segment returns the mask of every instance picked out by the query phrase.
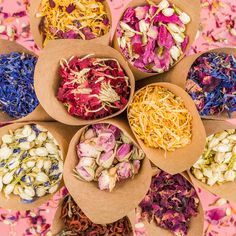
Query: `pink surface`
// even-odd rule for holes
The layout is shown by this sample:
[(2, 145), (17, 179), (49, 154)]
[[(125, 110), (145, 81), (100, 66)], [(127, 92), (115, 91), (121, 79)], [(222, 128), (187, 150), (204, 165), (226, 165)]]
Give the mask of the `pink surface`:
[[(201, 23), (198, 36), (190, 52), (190, 54), (218, 47), (236, 47), (236, 0), (202, 0)], [(62, 193), (58, 193), (53, 200), (45, 204), (39, 208), (32, 211), (22, 212), (11, 211), (0, 209), (0, 236), (5, 236), (9, 235), (13, 236), (32, 235), (51, 235), (50, 231), (50, 227), (56, 207)], [(29, 21), (26, 12), (29, 0), (0, 0), (0, 37), (6, 39), (15, 40), (32, 50), (37, 50), (29, 31)], [(205, 231), (204, 235), (209, 236), (236, 236), (236, 204), (223, 201), (216, 201), (220, 198), (202, 190), (198, 191), (204, 207), (205, 213)], [(114, 26), (116, 25), (119, 15), (129, 1), (121, 0), (112, 0), (111, 5), (114, 18)], [(137, 232), (137, 235), (144, 235), (142, 233)]]

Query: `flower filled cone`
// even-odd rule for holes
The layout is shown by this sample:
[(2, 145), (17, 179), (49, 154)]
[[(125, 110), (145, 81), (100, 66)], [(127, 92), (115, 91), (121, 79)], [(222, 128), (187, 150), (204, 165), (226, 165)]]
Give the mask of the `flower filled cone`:
[[(60, 203), (55, 214), (52, 225), (52, 235), (63, 235), (63, 233), (72, 233), (71, 230), (78, 232), (82, 235), (87, 233), (87, 234), (96, 232), (98, 234), (107, 234), (112, 232), (119, 236), (133, 236), (134, 234), (133, 226), (130, 221), (129, 217), (134, 211), (121, 219), (115, 222), (108, 225), (99, 225), (92, 222), (84, 215), (80, 216), (79, 215), (83, 214), (79, 207), (76, 204), (71, 196), (67, 195)], [(68, 224), (75, 219), (79, 222), (84, 222), (84, 218), (87, 224), (85, 226), (83, 230), (78, 222), (78, 226)], [(72, 213), (68, 213), (70, 206), (72, 210)], [(75, 215), (75, 212), (79, 213), (81, 213)], [(127, 230), (131, 231), (128, 234)]]
[[(54, 0), (47, 1), (39, 0), (34, 0), (30, 5), (29, 15), (30, 19), (31, 31), (33, 35), (35, 41), (38, 47), (42, 48), (46, 45), (49, 40), (56, 39), (80, 39), (89, 40), (90, 43), (97, 43), (105, 45), (109, 45), (111, 34), (112, 20), (111, 11), (109, 5), (106, 0), (102, 1), (90, 0), (90, 4), (86, 1), (80, 0), (78, 4), (75, 0), (68, 1), (70, 2)], [(98, 28), (102, 27), (100, 32), (105, 32), (99, 35), (94, 36), (91, 30), (96, 28), (96, 20), (98, 21), (97, 24)], [(85, 15), (87, 8), (92, 6), (99, 11), (94, 14), (92, 7), (89, 16)], [(61, 11), (65, 11), (64, 15), (54, 14), (61, 7)], [(51, 34), (51, 38), (49, 38), (46, 42), (44, 33)], [(57, 21), (61, 21), (63, 24), (57, 26), (60, 28), (54, 28)], [(54, 30), (61, 33), (57, 35), (53, 34)], [(100, 14), (99, 19), (95, 19), (96, 14)], [(83, 18), (82, 16), (78, 17), (79, 13), (86, 16)], [(45, 25), (45, 20), (49, 21), (47, 25)], [(92, 19), (88, 23), (86, 19)], [(62, 19), (55, 19), (56, 16), (60, 18)], [(90, 24), (93, 24), (93, 28), (90, 27)], [(40, 11), (40, 8), (43, 9), (43, 12)], [(83, 26), (81, 31), (81, 22)], [(76, 15), (69, 16), (74, 13)], [(45, 6), (41, 6), (42, 3)], [(66, 29), (66, 32), (62, 31)], [(94, 23), (92, 20), (94, 18)]]
[[(88, 218), (95, 223), (100, 224), (106, 224), (111, 223), (127, 215), (128, 212), (135, 208), (145, 195), (150, 185), (152, 172), (149, 160), (143, 155), (136, 155), (139, 153), (143, 153), (133, 137), (132, 133), (124, 119), (114, 118), (93, 125), (85, 127), (79, 130), (71, 141), (66, 161), (64, 167), (64, 178), (65, 184), (69, 192), (75, 201)], [(126, 151), (129, 144), (132, 149)], [(112, 155), (109, 154), (112, 149)], [(91, 133), (95, 130), (96, 133)]]
[(120, 18), (114, 39), (114, 47), (123, 54), (124, 57), (129, 61), (129, 65), (137, 80), (143, 79), (167, 71), (177, 63), (184, 57), (185, 52), (189, 50), (196, 36), (200, 22), (200, 1), (198, 0), (191, 1), (171, 0), (172, 1), (162, 0), (156, 0), (152, 1), (148, 0), (133, 0), (128, 5)]
[(196, 162), (203, 151), (205, 143), (205, 130), (199, 115), (193, 102), (189, 96), (184, 90), (177, 86), (169, 83), (153, 83), (142, 88), (135, 93), (134, 98), (128, 109), (128, 118), (130, 126), (140, 146), (154, 165), (171, 174), (174, 174), (182, 172), (188, 169)]
[(1, 189), (0, 196), (0, 206), (7, 209), (20, 210), (28, 210), (38, 207), (52, 198), (53, 194), (64, 185), (62, 179), (63, 163), (65, 159), (70, 139), (72, 138), (75, 132), (74, 127), (66, 127), (62, 124), (54, 122), (27, 122), (23, 123), (20, 123), (8, 125), (0, 128), (0, 136), (1, 140), (0, 157), (1, 162), (0, 173), (0, 185)]
[(236, 55), (236, 49), (232, 48), (218, 48), (186, 57), (167, 74), (164, 76), (166, 81), (178, 85), (187, 91), (194, 101), (202, 118), (218, 120), (226, 120), (231, 118), (235, 118), (236, 102), (235, 90), (236, 84), (236, 72), (235, 74), (236, 65), (235, 61)]
[(234, 125), (225, 121), (210, 120), (203, 121), (206, 130), (207, 136), (207, 140), (204, 152), (200, 158), (192, 167), (188, 172), (192, 182), (196, 186), (201, 187), (221, 197), (233, 202), (236, 202), (236, 148), (236, 125)]
[[(47, 44), (40, 56), (36, 67), (35, 76), (35, 81), (36, 93), (41, 104), (50, 116), (56, 120), (69, 125), (82, 125), (91, 124), (118, 115), (124, 111), (132, 99), (134, 92), (135, 83), (133, 75), (127, 64), (121, 55), (115, 50), (110, 47), (97, 44), (93, 44), (80, 40), (53, 40)], [(45, 82), (47, 85), (45, 88)]]
[(7, 40), (0, 40), (0, 74), (1, 80), (0, 103), (0, 123), (21, 122), (29, 121), (33, 120), (38, 121), (49, 121), (53, 119), (47, 114), (39, 103), (37, 98), (35, 92), (33, 85), (34, 77), (34, 68), (37, 61), (37, 55), (18, 44)]

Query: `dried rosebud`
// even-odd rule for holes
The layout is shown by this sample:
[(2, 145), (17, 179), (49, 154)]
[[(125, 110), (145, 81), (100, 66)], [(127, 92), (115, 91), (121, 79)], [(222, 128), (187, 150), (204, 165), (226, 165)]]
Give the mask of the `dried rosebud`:
[(101, 174), (98, 179), (98, 183), (100, 191), (101, 190), (109, 190), (110, 192), (114, 189), (116, 182), (117, 178), (116, 173), (116, 168), (113, 168), (109, 170), (110, 171), (105, 170), (101, 172)]
[(85, 132), (84, 137), (85, 141), (86, 139), (90, 139), (96, 137), (96, 133), (95, 133), (94, 129), (89, 129)]
[(122, 144), (117, 150), (116, 155), (116, 159), (120, 162), (126, 161), (130, 158), (132, 151), (132, 149), (133, 145), (129, 144)]
[(89, 182), (94, 180), (95, 174), (95, 172), (93, 168), (86, 166), (81, 166), (78, 164), (76, 168), (76, 172), (77, 172), (79, 178), (81, 178), (81, 179)]
[(102, 153), (97, 159), (97, 161), (96, 159), (98, 165), (106, 169), (108, 169), (112, 166), (115, 156), (115, 151), (111, 150), (110, 151)]
[(111, 150), (115, 147), (116, 142), (114, 134), (111, 132), (103, 132), (105, 133), (101, 133), (98, 135), (97, 144), (97, 145), (103, 149), (103, 151), (106, 151), (107, 152)]
[(119, 181), (122, 180), (124, 180), (132, 177), (133, 175), (133, 167), (131, 163), (129, 162), (123, 162), (121, 163), (120, 163), (116, 165), (117, 171), (117, 176)]
[(84, 142), (82, 142), (77, 145), (77, 153), (79, 157), (96, 157), (100, 155), (100, 151), (95, 147), (97, 146)]
[(134, 175), (138, 174), (139, 171), (141, 166), (141, 161), (139, 160), (134, 160), (132, 164), (133, 164), (133, 173)]

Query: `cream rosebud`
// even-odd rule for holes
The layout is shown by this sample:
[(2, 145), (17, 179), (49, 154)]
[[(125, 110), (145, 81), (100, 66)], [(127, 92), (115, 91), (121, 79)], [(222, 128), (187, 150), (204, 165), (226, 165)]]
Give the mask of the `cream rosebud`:
[(181, 33), (180, 27), (177, 25), (173, 23), (169, 23), (168, 26), (168, 28), (172, 31), (176, 33)]
[(205, 168), (203, 171), (203, 175), (209, 178), (213, 177), (212, 176), (212, 170), (210, 169)]
[(32, 201), (33, 199), (33, 197), (29, 195), (24, 192), (20, 194), (21, 199), (25, 200), (26, 201)]
[(39, 197), (41, 197), (45, 195), (46, 193), (46, 191), (44, 187), (38, 187), (36, 190), (36, 195)]
[(98, 179), (98, 185), (100, 190), (109, 190), (110, 192), (114, 189), (116, 182), (117, 178), (116, 173), (116, 169), (112, 168), (109, 172), (106, 170), (102, 171), (101, 174)]
[(3, 160), (7, 159), (12, 155), (13, 151), (13, 150), (7, 147), (3, 147), (1, 148), (0, 149), (0, 159)]
[(232, 149), (231, 145), (221, 144), (218, 145), (213, 148), (214, 151), (219, 152), (223, 152), (223, 153), (231, 151), (231, 147)]
[(35, 192), (33, 188), (31, 187), (27, 187), (24, 189), (24, 193), (31, 197), (34, 197), (35, 196)]
[(172, 16), (174, 13), (174, 9), (172, 8), (166, 8), (162, 10), (163, 15), (167, 16), (168, 17)]
[(41, 156), (43, 157), (48, 156), (48, 152), (46, 148), (44, 147), (40, 147), (35, 150), (36, 155)]
[(27, 150), (31, 149), (31, 143), (29, 142), (22, 142), (19, 144), (19, 148), (22, 150)]
[(232, 170), (229, 170), (225, 172), (224, 177), (226, 181), (234, 181), (236, 177), (236, 172)]
[(5, 185), (7, 186), (4, 188), (4, 192), (7, 198), (9, 198), (8, 195), (12, 193), (14, 189), (15, 185), (15, 184), (12, 183), (12, 184)]
[(26, 163), (27, 167), (31, 168), (35, 166), (35, 161), (29, 161)]
[(3, 180), (2, 182), (3, 177), (1, 175), (0, 177), (0, 193), (2, 191), (3, 185)]
[(96, 160), (93, 158), (87, 157), (84, 157), (80, 158), (79, 162), (78, 167), (82, 167), (86, 166), (91, 168), (94, 169), (95, 169), (97, 165), (96, 164)]
[(57, 146), (53, 143), (46, 143), (45, 146), (48, 152), (48, 153), (52, 154), (56, 154), (58, 150)]
[(8, 169), (11, 170), (12, 170), (19, 166), (20, 163), (18, 159), (14, 158), (16, 159), (14, 159), (11, 161), (10, 162), (8, 165)]
[(224, 153), (216, 153), (215, 157), (214, 158), (215, 162), (219, 164), (223, 163), (224, 161)]
[(37, 156), (35, 150), (37, 149), (30, 149), (29, 153), (31, 157), (32, 156)]
[(93, 145), (83, 142), (82, 142), (77, 145), (77, 153), (79, 157), (96, 157), (100, 155), (100, 151)]
[(26, 125), (23, 127), (22, 134), (24, 137), (27, 137), (31, 134), (32, 130), (31, 126), (30, 125)]
[(183, 43), (184, 41), (184, 37), (181, 36), (181, 34), (172, 32), (171, 34), (174, 39), (177, 43)]
[(58, 185), (57, 184), (53, 186), (49, 189), (49, 193), (51, 194), (56, 192), (58, 188)]
[(179, 18), (183, 24), (188, 24), (191, 20), (190, 16), (186, 13), (184, 12), (182, 12), (179, 16)]
[(12, 135), (6, 135), (8, 134), (4, 135), (3, 134), (2, 139), (3, 143), (7, 143), (8, 144), (13, 142), (13, 138)]
[(220, 141), (219, 139), (213, 137), (209, 142), (208, 145), (209, 148), (212, 148), (218, 145)]
[(217, 182), (217, 178), (212, 178), (214, 177), (210, 178), (207, 180), (207, 184), (210, 186), (212, 186)]
[(193, 173), (196, 178), (200, 180), (203, 178), (203, 173), (198, 169), (193, 169)]
[(228, 132), (224, 131), (222, 132), (218, 132), (220, 133), (215, 134), (215, 138), (216, 138), (220, 141), (224, 139), (228, 136)]
[(48, 181), (49, 179), (47, 175), (45, 173), (41, 172), (39, 173), (38, 173), (36, 177), (36, 181), (41, 182), (39, 183), (44, 183)]
[(36, 166), (38, 169), (42, 169), (44, 164), (44, 161), (42, 160), (38, 160), (36, 164)]
[(36, 125), (36, 127), (39, 131), (43, 132), (47, 132), (47, 129), (43, 127), (40, 125)]
[(226, 163), (229, 163), (232, 157), (232, 153), (230, 152), (228, 152), (224, 154), (224, 161), (222, 162)]
[(37, 139), (39, 142), (43, 142), (46, 141), (48, 134), (44, 132), (43, 132), (39, 134), (37, 138)]
[(166, 0), (162, 0), (158, 5), (159, 10), (162, 10), (169, 7), (169, 2)]
[(36, 133), (34, 131), (27, 137), (27, 141), (30, 142), (34, 141), (36, 138)]
[(181, 54), (180, 49), (176, 46), (172, 46), (170, 50), (170, 54), (171, 56), (175, 61), (179, 59), (177, 58), (179, 58)]
[(82, 167), (78, 166), (76, 167), (76, 171), (77, 173), (79, 178), (81, 179), (89, 182), (94, 180), (95, 174), (95, 170), (89, 167), (86, 166)]
[(14, 172), (10, 172), (6, 173), (3, 177), (3, 178), (2, 182), (7, 185), (7, 184), (11, 183), (12, 179), (13, 181), (13, 176)]
[(50, 167), (51, 169), (52, 162), (50, 160), (46, 160), (45, 162), (44, 160), (43, 167), (46, 171), (49, 171)]

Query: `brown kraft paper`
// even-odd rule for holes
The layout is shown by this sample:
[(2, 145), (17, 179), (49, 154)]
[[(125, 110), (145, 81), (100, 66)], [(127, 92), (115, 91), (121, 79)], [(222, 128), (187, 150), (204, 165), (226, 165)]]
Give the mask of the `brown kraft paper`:
[[(154, 83), (150, 85), (162, 86), (166, 88), (175, 94), (183, 99), (185, 106), (191, 114), (193, 119), (192, 122), (192, 139), (191, 143), (186, 146), (182, 148), (177, 149), (172, 152), (167, 151), (165, 154), (165, 151), (161, 149), (151, 148), (145, 145), (143, 141), (133, 132), (139, 144), (148, 157), (154, 165), (167, 172), (173, 175), (184, 171), (188, 169), (198, 160), (204, 149), (206, 137), (205, 130), (197, 110), (194, 103), (188, 94), (181, 88), (175, 85), (169, 83), (165, 83), (159, 82), (161, 83)], [(129, 112), (129, 106), (128, 108), (128, 114)], [(130, 126), (132, 130), (132, 126), (130, 125)]]
[[(220, 185), (216, 184), (212, 186), (210, 186), (202, 182), (196, 178), (194, 177), (190, 170), (188, 173), (192, 182), (195, 186), (198, 186), (203, 188), (209, 191), (214, 194), (215, 194), (232, 202), (236, 202), (236, 180), (232, 182), (227, 182)], [(205, 120), (203, 123), (206, 129), (206, 131), (207, 137), (218, 132), (230, 129), (236, 129), (236, 125), (230, 123), (225, 121), (221, 121)]]
[[(2, 123), (19, 122), (24, 122), (33, 120), (38, 121), (51, 121), (52, 119), (44, 110), (40, 104), (35, 108), (35, 110), (26, 116), (19, 119), (16, 119), (1, 111), (0, 112), (0, 124)], [(17, 52), (30, 54), (36, 57), (38, 57), (36, 54), (31, 51), (28, 50), (19, 44), (15, 43), (17, 42), (13, 42), (6, 40), (1, 40), (0, 38), (0, 54), (8, 54), (12, 52)]]
[[(184, 0), (186, 1), (178, 0), (168, 0), (168, 2), (175, 4), (175, 5), (190, 16), (191, 20), (187, 25), (186, 28), (186, 33), (189, 37), (189, 42), (186, 49), (186, 53), (189, 50), (195, 39), (200, 23), (200, 1), (198, 0)], [(129, 63), (129, 65), (134, 75), (136, 80), (147, 78), (151, 76), (158, 75), (158, 73), (151, 73), (143, 72), (138, 69)], [(128, 5), (125, 10), (129, 7), (135, 7), (144, 5), (148, 4), (146, 0), (132, 0)], [(117, 35), (115, 34), (113, 42), (114, 46), (115, 49), (121, 52), (117, 39)], [(173, 67), (180, 61), (184, 58), (184, 55), (182, 55), (177, 62), (176, 61), (174, 65), (171, 66)], [(160, 0), (153, 0), (154, 3), (158, 4), (162, 1)], [(125, 11), (124, 11), (119, 18), (119, 23)]]
[[(76, 131), (75, 127), (69, 127), (59, 123), (55, 122), (25, 122), (23, 123), (11, 124), (0, 128), (0, 144), (2, 144), (1, 138), (4, 134), (8, 134), (9, 129), (10, 130), (15, 130), (22, 127), (27, 124), (36, 124), (40, 125), (45, 128), (50, 132), (51, 132), (53, 136), (57, 141), (62, 152), (62, 157), (65, 162), (65, 160), (69, 143)], [(0, 192), (0, 207), (7, 209), (18, 210), (28, 210), (36, 208), (45, 203), (52, 198), (55, 193), (53, 194), (49, 194), (39, 198), (35, 201), (31, 203), (21, 203), (20, 197), (13, 194), (9, 194), (9, 199), (6, 198), (3, 192)], [(64, 187), (63, 179), (58, 189), (59, 190), (63, 185)]]
[[(215, 49), (196, 54), (189, 56), (185, 57), (181, 62), (177, 64), (174, 68), (164, 75), (164, 81), (169, 82), (177, 85), (184, 89), (185, 89), (185, 85), (188, 75), (188, 73), (192, 65), (198, 57), (208, 52), (214, 52), (218, 53), (222, 52), (227, 54), (231, 54), (235, 56), (236, 58), (236, 49), (234, 48), (217, 48), (219, 49)], [(227, 112), (223, 112), (223, 113), (217, 115), (209, 116), (205, 116), (201, 118), (209, 119), (220, 120), (224, 120), (229, 119)], [(232, 112), (232, 118), (236, 118), (236, 112)]]
[[(149, 188), (151, 182), (152, 170), (148, 158), (144, 158), (139, 173), (132, 179), (128, 179), (122, 182), (117, 183), (112, 192), (103, 191), (99, 190), (97, 182), (84, 182), (79, 180), (73, 176), (73, 170), (78, 163), (78, 159), (76, 151), (76, 145), (78, 144), (81, 135), (86, 128), (86, 126), (78, 131), (71, 141), (66, 161), (64, 167), (64, 178), (65, 184), (69, 192), (75, 201), (91, 221), (98, 224), (106, 224), (114, 222), (125, 216), (139, 204), (146, 194)], [(125, 120), (114, 118), (99, 123), (107, 123), (112, 124), (121, 129), (132, 141), (132, 142), (138, 146)]]
[[(70, 40), (54, 40), (50, 41), (44, 49), (39, 58), (38, 62), (36, 66), (35, 75), (35, 85), (36, 93), (41, 104), (48, 114), (56, 120), (62, 123), (70, 125), (85, 125), (95, 123), (103, 120), (109, 118), (113, 117), (122, 113), (126, 109), (132, 98), (134, 93), (135, 85), (135, 81), (132, 73), (127, 64), (121, 55), (115, 50), (108, 46), (101, 45), (97, 44), (92, 44), (88, 42), (80, 40)], [(129, 78), (130, 84), (130, 97), (126, 106), (121, 110), (107, 117), (99, 119), (93, 120), (85, 120), (78, 117), (73, 116), (68, 113), (66, 108), (63, 103), (58, 100), (56, 96), (57, 92), (61, 79), (58, 73), (59, 67), (59, 63), (61, 59), (68, 59), (74, 56), (82, 57), (93, 53), (95, 57), (104, 58), (110, 58), (117, 59), (121, 66), (124, 70), (126, 74)]]
[[(39, 13), (39, 8), (42, 0), (34, 0), (30, 2), (29, 16), (30, 20), (31, 31), (34, 39), (38, 47), (42, 49), (44, 47), (43, 44), (44, 41), (43, 36), (40, 32), (39, 29), (39, 25), (41, 21), (41, 17), (36, 17), (36, 14)], [(108, 33), (100, 37), (90, 40), (85, 40), (92, 44), (94, 43), (98, 43), (104, 45), (109, 45), (110, 41), (112, 24), (112, 17), (110, 8), (108, 2), (105, 0), (104, 2), (108, 18), (109, 18), (110, 25), (110, 29)]]

